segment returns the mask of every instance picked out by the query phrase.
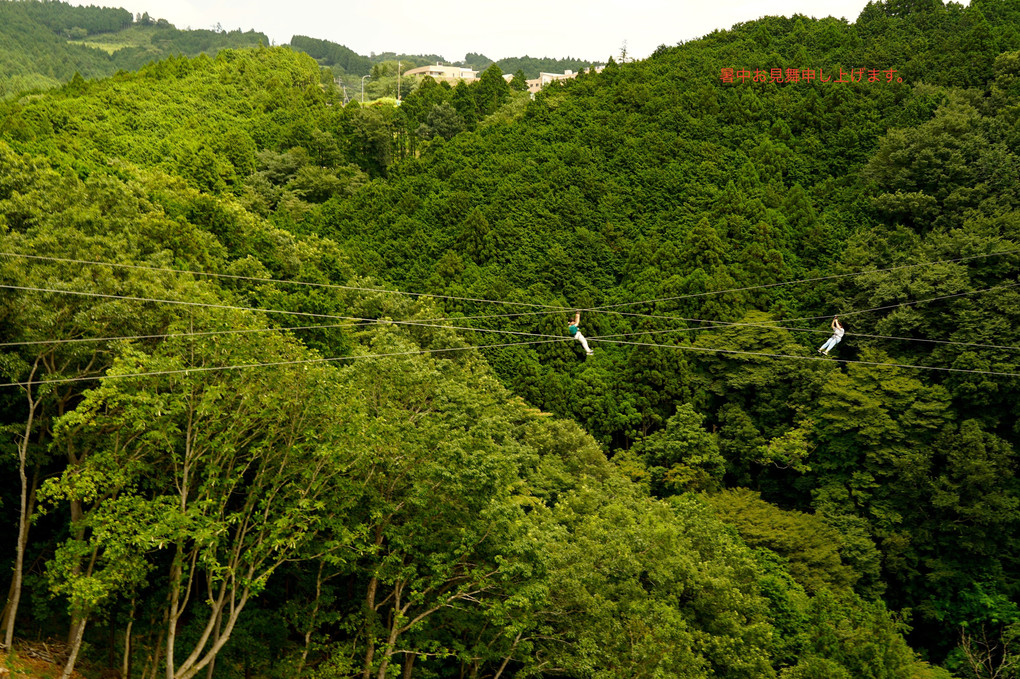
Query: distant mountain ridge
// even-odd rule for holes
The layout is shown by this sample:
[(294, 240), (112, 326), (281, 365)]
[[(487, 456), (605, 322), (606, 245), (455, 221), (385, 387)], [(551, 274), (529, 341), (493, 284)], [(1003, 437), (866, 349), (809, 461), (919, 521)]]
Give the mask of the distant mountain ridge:
[[(76, 6), (57, 0), (0, 0), (0, 99), (9, 98), (21, 92), (48, 89), (70, 81), (76, 73), (87, 79), (108, 77), (121, 70), (137, 70), (147, 63), (176, 55), (195, 56), (203, 52), (212, 55), (223, 49), (267, 46), (272, 43), (265, 33), (254, 31), (196, 29), (179, 30), (165, 19), (152, 17), (147, 13), (132, 15), (127, 9), (92, 6)], [(334, 72), (334, 77), (370, 75), (374, 66), (389, 61), (401, 60), (406, 68), (444, 60), (439, 55), (407, 55), (390, 52), (363, 56), (338, 43), (295, 34), (290, 47), (307, 53)], [(583, 67), (588, 63), (569, 58), (563, 59), (516, 57), (493, 62), (482, 54), (470, 53), (458, 64), (481, 70), (495, 62), (505, 72), (512, 73), (522, 68), (527, 78), (538, 77), (539, 71), (561, 71)]]
[(526, 78), (538, 78), (541, 72), (562, 72), (566, 70), (579, 70), (593, 63), (589, 61), (571, 58), (531, 57), (527, 55), (519, 57), (509, 57), (494, 61), (483, 54), (470, 52), (461, 61), (450, 61), (439, 55), (419, 55), (399, 54), (392, 52), (374, 53), (367, 57), (358, 54), (344, 45), (327, 40), (317, 39), (302, 35), (294, 35), (289, 46), (305, 52), (317, 60), (321, 65), (333, 68), (337, 75), (351, 75), (362, 76), (371, 74), (373, 66), (390, 61), (403, 61), (402, 66), (409, 68), (440, 62), (482, 71), (494, 63), (505, 73), (514, 73), (520, 69)]
[(0, 0), (0, 98), (8, 98), (20, 92), (50, 88), (69, 81), (78, 73), (85, 78), (100, 78), (109, 76), (120, 70), (135, 70), (152, 61), (175, 55), (196, 56), (202, 52), (213, 54), (224, 48), (256, 47), (270, 42), (266, 34), (253, 31), (179, 30), (164, 19), (151, 19), (147, 13), (135, 16), (126, 10), (93, 6), (79, 7), (61, 1), (16, 0)]

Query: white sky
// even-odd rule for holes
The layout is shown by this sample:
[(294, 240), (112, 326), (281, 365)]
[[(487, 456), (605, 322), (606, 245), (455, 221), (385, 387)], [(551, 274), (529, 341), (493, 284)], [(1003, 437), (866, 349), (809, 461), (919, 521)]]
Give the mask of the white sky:
[(276, 44), (287, 44), (295, 33), (343, 44), (359, 54), (390, 52), (413, 54), (437, 54), (449, 61), (462, 60), (467, 52), (481, 53), (492, 59), (519, 56), (573, 58), (597, 61), (618, 57), (625, 40), (629, 57), (644, 58), (662, 44), (673, 45), (737, 23), (769, 15), (836, 16), (854, 22), (868, 0), (563, 0), (513, 0), (503, 3), (438, 0), (351, 0), (120, 0), (71, 0), (72, 4), (122, 7), (136, 14), (146, 12), (154, 19), (164, 18), (179, 28), (213, 28), (219, 23), (225, 29), (255, 30), (264, 33)]

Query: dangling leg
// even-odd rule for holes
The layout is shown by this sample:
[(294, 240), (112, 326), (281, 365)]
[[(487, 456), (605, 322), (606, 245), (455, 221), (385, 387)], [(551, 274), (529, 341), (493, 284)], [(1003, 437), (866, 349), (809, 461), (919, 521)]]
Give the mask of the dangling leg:
[(830, 337), (818, 350), (818, 352), (827, 355), (829, 350), (835, 346), (836, 342), (836, 337)]
[(593, 354), (593, 352), (590, 348), (586, 340), (583, 335), (578, 331), (574, 336), (581, 344), (584, 349), (589, 356)]
[[(835, 336), (831, 338), (832, 345), (829, 350), (831, 351), (831, 349), (835, 348), (835, 346), (839, 344), (842, 338), (838, 336)], [(826, 351), (826, 355), (828, 355), (828, 351)]]

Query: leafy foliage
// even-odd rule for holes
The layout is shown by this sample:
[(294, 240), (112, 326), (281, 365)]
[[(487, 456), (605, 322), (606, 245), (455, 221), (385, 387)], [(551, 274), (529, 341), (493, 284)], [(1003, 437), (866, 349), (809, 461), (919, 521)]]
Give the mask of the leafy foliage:
[[(479, 81), (454, 87), (427, 78), (396, 107), (347, 105), (313, 56), (278, 47), (219, 51), (215, 56), (173, 57), (98, 82), (80, 77), (44, 95), (13, 99), (0, 106), (0, 316), (3, 428), (12, 435), (1, 461), (19, 480), (0, 489), (19, 543), (1, 546), (0, 559), (25, 572), (25, 599), (4, 627), (89, 641), (110, 632), (146, 677), (169, 664), (172, 675), (265, 676), (922, 677), (967, 676), (1014, 668), (1020, 595), (1015, 566), (1020, 542), (1018, 329), (1017, 90), (1020, 14), (1007, 3), (889, 2), (869, 4), (856, 22), (769, 17), (548, 87), (532, 100), (501, 77), (524, 65), (489, 64)], [(337, 45), (302, 38), (319, 61), (348, 71), (365, 66)], [(798, 80), (722, 82), (728, 69), (797, 69)], [(836, 312), (848, 328), (835, 362), (815, 354)], [(1, 4), (26, 36), (57, 35), (13, 4)], [(596, 353), (585, 361), (565, 330), (574, 309)], [(864, 66), (896, 76), (836, 83), (821, 76)], [(131, 29), (195, 41), (147, 19)], [(395, 55), (379, 55), (371, 71), (391, 79)]]

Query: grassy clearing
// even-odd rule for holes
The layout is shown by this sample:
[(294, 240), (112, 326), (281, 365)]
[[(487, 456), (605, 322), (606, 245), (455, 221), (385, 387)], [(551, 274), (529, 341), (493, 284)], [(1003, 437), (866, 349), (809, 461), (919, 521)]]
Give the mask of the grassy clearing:
[(133, 47), (140, 47), (145, 48), (151, 46), (151, 40), (155, 29), (151, 27), (134, 26), (127, 29), (113, 33), (94, 35), (85, 40), (77, 41), (67, 41), (71, 44), (76, 44), (103, 50), (110, 54), (124, 48)]

